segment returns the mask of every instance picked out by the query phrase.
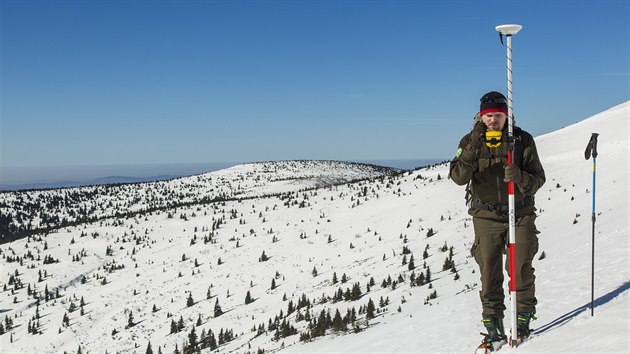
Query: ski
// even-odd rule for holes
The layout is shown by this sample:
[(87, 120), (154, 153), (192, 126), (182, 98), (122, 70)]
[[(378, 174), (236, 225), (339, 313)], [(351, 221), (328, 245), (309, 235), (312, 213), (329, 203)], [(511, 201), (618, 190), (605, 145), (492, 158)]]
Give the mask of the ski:
[(518, 336), (515, 343), (511, 337), (509, 340), (509, 342), (510, 346), (514, 347), (518, 347), (519, 346), (523, 343), (528, 340), (529, 337), (522, 337)]
[(504, 336), (495, 340), (486, 334), (484, 333), (480, 333), (485, 336), (482, 342), (475, 351), (475, 354), (483, 354), (492, 353), (497, 351), (507, 343), (507, 337)]
[(517, 347), (528, 340), (534, 333), (533, 332), (527, 337), (517, 336), (515, 343), (511, 336), (504, 336), (503, 339), (492, 341), (486, 333), (480, 333), (485, 336), (481, 344), (477, 348), (474, 353), (477, 354), (486, 354), (493, 353), (498, 351), (507, 344), (509, 348), (510, 347)]

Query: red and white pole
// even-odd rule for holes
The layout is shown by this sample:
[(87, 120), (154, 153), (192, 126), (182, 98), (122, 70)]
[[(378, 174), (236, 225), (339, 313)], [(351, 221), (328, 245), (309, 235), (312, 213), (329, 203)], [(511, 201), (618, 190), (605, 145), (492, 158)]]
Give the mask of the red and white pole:
[[(509, 341), (512, 347), (517, 346), (517, 300), (516, 277), (516, 246), (515, 225), (516, 221), (515, 212), (514, 189), (515, 185), (513, 181), (508, 183), (509, 219), (509, 244), (510, 280), (509, 284), (511, 308), (511, 337)], [(523, 26), (517, 25), (504, 25), (496, 27), (496, 30), (507, 37), (507, 55), (508, 113), (508, 139), (509, 143), (508, 160), (508, 166), (514, 162), (514, 148), (515, 142), (513, 136), (513, 128), (514, 122), (512, 92), (512, 55), (511, 44), (512, 36), (521, 30)]]

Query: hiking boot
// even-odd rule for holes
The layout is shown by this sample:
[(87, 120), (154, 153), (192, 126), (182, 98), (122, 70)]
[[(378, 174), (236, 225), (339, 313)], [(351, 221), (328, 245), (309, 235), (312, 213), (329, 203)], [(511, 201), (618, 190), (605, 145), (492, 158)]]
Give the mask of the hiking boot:
[(505, 338), (505, 333), (503, 323), (503, 319), (498, 317), (483, 317), (482, 321), (488, 333), (487, 334), (490, 338), (494, 338), (501, 339)]
[(536, 318), (533, 313), (519, 312), (517, 315), (517, 333), (518, 337), (523, 338), (527, 338), (531, 334), (531, 330), (529, 326), (531, 320), (535, 320)]
[(482, 342), (478, 347), (475, 353), (490, 353), (496, 351), (504, 345), (505, 345), (507, 341), (507, 337), (505, 335), (503, 324), (503, 319), (496, 317), (484, 317), (482, 321), (488, 333), (480, 333), (485, 336)]

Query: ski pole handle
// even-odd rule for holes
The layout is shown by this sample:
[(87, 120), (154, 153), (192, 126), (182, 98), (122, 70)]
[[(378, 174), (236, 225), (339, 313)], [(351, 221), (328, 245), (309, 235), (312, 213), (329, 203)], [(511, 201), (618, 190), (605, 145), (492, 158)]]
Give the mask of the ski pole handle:
[(586, 148), (585, 153), (585, 158), (586, 160), (590, 159), (591, 154), (595, 159), (598, 155), (597, 150), (597, 139), (599, 134), (597, 133), (592, 133), (592, 135)]

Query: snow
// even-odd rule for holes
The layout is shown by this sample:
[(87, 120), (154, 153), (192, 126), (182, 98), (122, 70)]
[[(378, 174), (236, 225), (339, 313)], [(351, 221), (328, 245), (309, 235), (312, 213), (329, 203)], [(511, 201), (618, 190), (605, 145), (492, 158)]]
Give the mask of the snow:
[[(172, 218), (159, 211), (114, 223), (114, 218), (59, 230), (38, 241), (23, 239), (0, 245), (3, 254), (1, 287), (17, 269), (25, 288), (0, 292), (0, 320), (14, 317), (14, 329), (0, 336), (1, 353), (76, 353), (79, 345), (84, 353), (145, 353), (149, 339), (154, 352), (172, 353), (177, 343), (179, 350), (201, 313), (203, 324), (195, 329), (198, 336), (204, 330), (233, 329), (236, 339), (217, 348), (219, 353), (254, 353), (260, 348), (268, 352), (295, 353), (472, 353), (481, 339), (478, 269), (469, 252), (473, 237), (471, 223), (464, 204), (464, 190), (446, 178), (449, 167), (445, 164), (382, 178), (359, 172), (352, 165), (317, 161), (294, 165), (290, 162), (242, 165), (208, 174), (174, 180), (167, 190), (199, 188), (200, 194), (210, 190), (209, 183), (223, 178), (226, 189), (252, 199), (177, 207)], [(502, 347), (501, 353), (626, 353), (630, 351), (629, 313), (630, 265), (628, 214), (628, 124), (630, 101), (570, 126), (535, 139), (548, 180), (536, 197), (539, 213), (540, 249), (547, 257), (533, 261), (537, 277), (538, 319), (532, 323), (535, 333), (529, 341), (516, 348)], [(341, 287), (344, 291), (358, 281), (364, 296), (356, 301), (313, 303), (312, 312), (316, 317), (323, 309), (342, 312), (366, 305), (371, 298), (380, 310), (375, 318), (366, 322), (364, 314), (358, 316), (361, 332), (332, 333), (305, 343), (296, 335), (274, 341), (272, 332), (257, 336), (251, 329), (272, 320), (305, 293), (309, 301), (332, 296)], [(596, 200), (595, 315), (590, 314), (592, 160), (585, 160), (583, 153), (592, 132), (599, 133)], [(39, 304), (41, 334), (27, 334), (28, 321), (36, 314), (35, 300), (26, 294), (27, 283), (41, 291), (59, 288), (62, 298)], [(402, 264), (404, 245), (413, 252), (417, 274), (423, 270), (423, 260), (432, 269), (432, 286), (410, 287), (408, 267)], [(25, 259), (22, 266), (5, 258), (30, 252), (35, 256), (51, 255), (60, 262), (43, 266), (41, 261)], [(446, 243), (454, 248), (454, 258), (460, 279), (441, 267), (448, 253), (437, 250)], [(81, 296), (86, 300), (85, 315), (67, 311), (71, 298), (78, 305)], [(213, 237), (216, 243), (203, 244), (215, 220), (226, 217)], [(401, 276), (406, 280), (395, 288), (380, 286), (384, 278)], [(183, 317), (186, 329), (170, 335), (170, 322)], [(300, 333), (306, 331), (306, 321), (295, 322), (295, 312), (287, 317)], [(150, 187), (139, 183), (126, 195), (143, 195)], [(113, 261), (126, 267), (108, 273), (102, 268)], [(350, 278), (346, 284), (332, 284), (333, 273)], [(214, 319), (213, 308), (217, 299), (225, 313)], [(248, 290), (256, 300), (247, 306), (243, 303)], [(303, 190), (332, 182), (344, 183), (314, 190)], [(70, 327), (61, 326), (64, 312), (70, 316)], [(135, 326), (126, 329), (130, 310), (133, 314)], [(46, 270), (49, 277), (38, 283), (39, 270)], [(186, 299), (190, 291), (196, 304), (187, 308)], [(10, 204), (15, 194), (2, 194), (3, 202)], [(377, 284), (366, 293), (366, 285), (372, 276)], [(379, 298), (389, 298), (389, 305), (379, 308)], [(77, 262), (71, 260), (84, 249), (86, 255)], [(429, 244), (429, 258), (422, 260), (422, 253)], [(106, 247), (113, 246), (113, 257), (105, 254)], [(263, 250), (270, 260), (259, 263)], [(434, 289), (438, 298), (425, 300)], [(278, 288), (269, 289), (274, 277)], [(437, 233), (427, 238), (429, 227)], [(209, 287), (213, 298), (205, 299)], [(107, 277), (106, 286), (97, 277)], [(83, 274), (89, 281), (81, 284)]]

